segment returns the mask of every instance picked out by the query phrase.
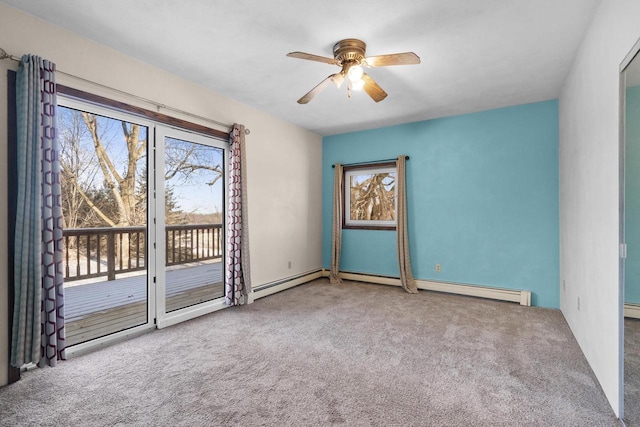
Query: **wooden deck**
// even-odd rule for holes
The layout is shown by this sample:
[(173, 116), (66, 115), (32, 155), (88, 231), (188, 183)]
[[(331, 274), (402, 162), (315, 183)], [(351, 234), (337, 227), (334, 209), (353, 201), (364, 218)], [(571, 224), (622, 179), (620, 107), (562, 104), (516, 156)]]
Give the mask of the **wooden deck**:
[[(67, 347), (76, 344), (146, 323), (147, 311), (147, 287), (146, 274), (109, 281), (103, 281), (69, 287), (65, 289), (65, 324)], [(171, 269), (166, 272), (166, 308), (168, 312), (220, 297), (224, 294), (221, 262), (210, 262), (197, 265)]]

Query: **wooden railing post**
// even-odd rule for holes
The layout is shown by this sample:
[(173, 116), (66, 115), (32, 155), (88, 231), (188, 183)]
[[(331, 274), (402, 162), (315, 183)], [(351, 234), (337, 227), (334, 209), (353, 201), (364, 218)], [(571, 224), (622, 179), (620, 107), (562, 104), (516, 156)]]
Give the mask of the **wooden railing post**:
[(116, 276), (116, 272), (115, 253), (116, 252), (115, 245), (115, 240), (114, 235), (116, 234), (112, 231), (107, 231), (107, 264), (108, 280), (110, 281), (115, 280)]

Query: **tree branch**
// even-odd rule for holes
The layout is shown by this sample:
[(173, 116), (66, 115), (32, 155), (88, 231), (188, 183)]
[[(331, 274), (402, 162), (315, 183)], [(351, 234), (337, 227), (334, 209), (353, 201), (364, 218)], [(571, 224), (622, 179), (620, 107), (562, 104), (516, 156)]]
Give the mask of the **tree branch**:
[(97, 156), (105, 178), (108, 182), (108, 186), (114, 186), (113, 177), (119, 183), (122, 179), (117, 170), (111, 161), (101, 140), (98, 134), (98, 128), (95, 116), (85, 112), (81, 112), (86, 125), (89, 130), (93, 140)]
[(77, 177), (71, 173), (66, 173), (63, 171), (66, 179), (71, 183), (74, 188), (78, 193), (85, 201), (90, 208), (104, 221), (110, 226), (115, 227), (116, 225), (107, 215), (103, 213), (99, 207), (95, 205), (89, 196), (80, 187), (77, 181)]

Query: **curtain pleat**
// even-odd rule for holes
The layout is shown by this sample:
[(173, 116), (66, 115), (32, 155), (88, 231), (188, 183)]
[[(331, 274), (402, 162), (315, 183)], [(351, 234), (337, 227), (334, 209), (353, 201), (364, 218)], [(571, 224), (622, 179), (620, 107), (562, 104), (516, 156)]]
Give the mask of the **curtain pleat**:
[(62, 260), (62, 218), (59, 155), (57, 136), (55, 64), (35, 56), (24, 55), (16, 77), (17, 159), (17, 175), (16, 226), (14, 240), (14, 279), (15, 285), (11, 361), (12, 366), (19, 367), (26, 363), (35, 363), (39, 366), (55, 366), (58, 360), (65, 360), (64, 300)]
[(7, 138), (7, 188), (8, 202), (7, 235), (12, 237), (8, 239), (7, 245), (8, 253), (8, 274), (9, 282), (7, 298), (9, 313), (9, 339), (6, 348), (3, 349), (8, 357), (9, 364), (8, 377), (8, 383), (11, 384), (21, 379), (21, 369), (10, 364), (11, 358), (13, 325), (14, 301), (15, 290), (14, 281), (14, 263), (15, 257), (14, 248), (15, 244), (14, 239), (15, 233), (16, 209), (18, 185), (17, 174), (17, 133), (16, 110), (16, 71), (8, 71), (7, 76), (7, 106), (8, 104), (7, 119)]
[(399, 267), (401, 283), (406, 292), (411, 293), (418, 293), (417, 287), (412, 272), (410, 258), (408, 237), (407, 216), (406, 186), (405, 173), (406, 156), (399, 156), (397, 159), (397, 240)]
[(225, 304), (230, 305), (241, 305), (247, 302), (248, 295), (251, 291), (250, 259), (249, 254), (248, 211), (246, 183), (246, 165), (245, 126), (234, 123), (231, 134), (230, 151), (228, 212), (225, 296)]
[(339, 271), (341, 252), (342, 222), (342, 212), (343, 206), (342, 199), (343, 197), (342, 192), (343, 166), (339, 163), (335, 165), (334, 177), (333, 200), (332, 229), (332, 238), (331, 261), (329, 279), (331, 284), (338, 284), (343, 282), (339, 275)]

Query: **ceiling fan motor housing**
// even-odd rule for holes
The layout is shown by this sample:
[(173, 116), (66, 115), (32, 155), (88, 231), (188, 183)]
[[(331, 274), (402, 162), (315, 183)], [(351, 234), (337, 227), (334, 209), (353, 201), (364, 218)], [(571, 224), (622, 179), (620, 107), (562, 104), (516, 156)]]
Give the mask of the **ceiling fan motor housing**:
[(336, 43), (333, 48), (334, 58), (342, 65), (346, 63), (353, 63), (360, 64), (365, 57), (366, 45), (363, 41), (356, 39), (345, 39)]

